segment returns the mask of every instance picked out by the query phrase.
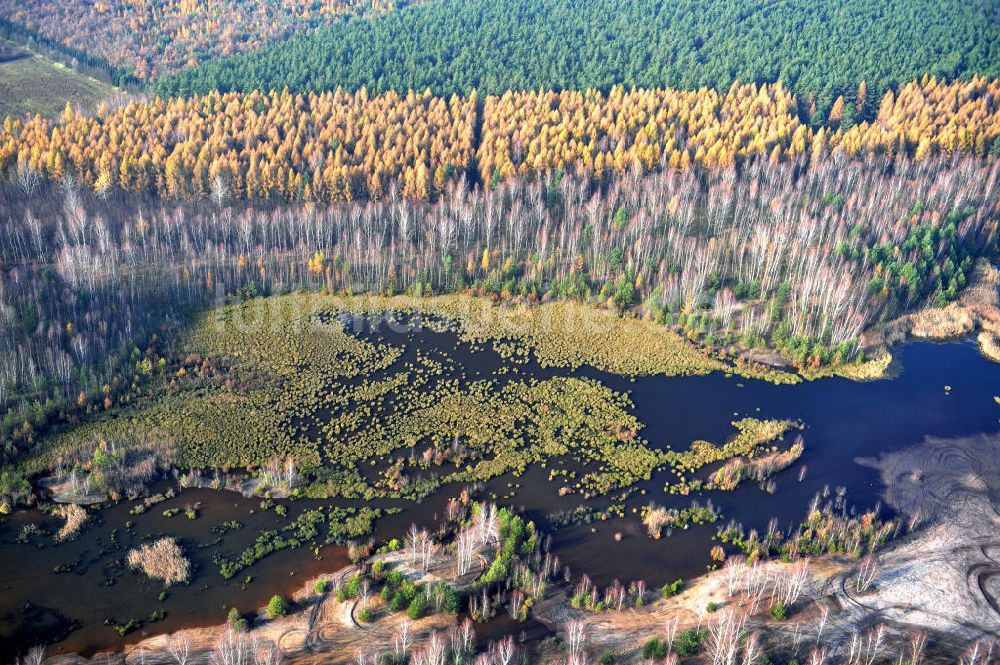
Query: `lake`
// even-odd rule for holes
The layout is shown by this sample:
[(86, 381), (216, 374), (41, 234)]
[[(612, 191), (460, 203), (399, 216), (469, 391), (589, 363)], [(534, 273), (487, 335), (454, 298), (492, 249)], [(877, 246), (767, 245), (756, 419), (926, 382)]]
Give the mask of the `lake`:
[[(1000, 409), (993, 397), (1000, 392), (1000, 367), (982, 358), (972, 340), (946, 343), (917, 342), (898, 348), (894, 378), (864, 383), (835, 378), (787, 386), (719, 374), (688, 377), (623, 377), (585, 367), (576, 371), (540, 367), (533, 362), (510, 366), (488, 345), (476, 350), (452, 333), (395, 325), (372, 326), (366, 319), (344, 321), (362, 337), (407, 347), (397, 364), (414, 359), (417, 350), (450, 356), (462, 381), (494, 377), (498, 381), (571, 375), (591, 377), (630, 397), (649, 445), (683, 450), (696, 438), (720, 443), (735, 432), (730, 422), (745, 417), (802, 420), (805, 453), (795, 465), (777, 475), (773, 494), (748, 481), (732, 492), (703, 492), (684, 497), (663, 493), (668, 471), (653, 477), (628, 499), (626, 518), (563, 527), (554, 533), (553, 549), (576, 577), (586, 572), (598, 585), (644, 579), (652, 589), (670, 580), (704, 573), (716, 527), (731, 519), (761, 530), (775, 517), (783, 529), (798, 524), (816, 493), (845, 487), (848, 503), (866, 509), (879, 501), (881, 486), (876, 471), (856, 464), (855, 459), (914, 445), (927, 436), (953, 437), (1000, 430)], [(222, 623), (230, 605), (250, 613), (275, 593), (288, 594), (313, 575), (333, 572), (347, 563), (346, 549), (330, 544), (276, 552), (226, 582), (211, 561), (217, 552), (233, 554), (252, 544), (258, 532), (288, 523), (272, 510), (260, 510), (261, 500), (209, 489), (190, 489), (135, 516), (129, 512), (136, 502), (124, 502), (102, 509), (77, 540), (56, 545), (53, 536), (60, 522), (34, 510), (0, 518), (0, 660), (41, 641), (56, 642), (48, 653), (92, 652), (140, 640), (145, 633), (170, 632), (182, 627)], [(498, 477), (485, 485), (501, 505), (515, 505), (546, 529), (549, 515), (584, 503), (580, 495), (558, 496), (560, 480), (548, 480), (548, 470), (533, 466), (522, 477)], [(128, 570), (123, 560), (128, 549), (158, 534), (177, 536), (193, 563), (192, 584), (171, 588), (160, 601), (162, 586)], [(668, 506), (686, 507), (692, 500), (711, 501), (724, 513), (720, 524), (693, 527), (653, 541), (633, 510), (653, 501)], [(461, 487), (445, 487), (419, 504), (385, 500), (378, 507), (403, 507), (402, 513), (381, 518), (375, 541), (402, 536), (411, 522), (430, 526)], [(146, 621), (153, 610), (164, 610), (166, 617), (122, 638), (109, 626), (134, 618)], [(360, 505), (358, 501), (276, 501), (288, 507), (289, 518), (317, 506)], [(219, 533), (221, 524), (236, 519), (244, 527)], [(197, 520), (187, 520), (182, 509), (197, 504)], [(599, 498), (585, 503), (601, 509), (609, 501)], [(181, 508), (179, 515), (164, 517), (164, 509)], [(175, 485), (161, 480), (155, 492)]]

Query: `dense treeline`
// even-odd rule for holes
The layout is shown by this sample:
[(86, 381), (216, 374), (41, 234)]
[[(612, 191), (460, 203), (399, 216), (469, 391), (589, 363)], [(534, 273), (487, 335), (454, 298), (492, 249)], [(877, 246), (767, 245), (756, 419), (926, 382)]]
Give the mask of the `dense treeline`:
[[(160, 364), (185, 321), (179, 312), (228, 299), (308, 289), (335, 292), (425, 293), (470, 290), (500, 299), (578, 298), (640, 309), (644, 315), (709, 343), (734, 342), (780, 348), (800, 367), (852, 358), (862, 331), (911, 307), (952, 300), (969, 281), (977, 258), (996, 254), (1000, 160), (938, 153), (922, 159), (868, 155), (853, 160), (840, 152), (819, 160), (804, 156), (776, 165), (761, 157), (736, 166), (630, 175), (599, 184), (592, 179), (550, 172), (545, 178), (512, 179), (492, 189), (449, 184), (434, 204), (401, 198), (392, 183), (383, 202), (218, 208), (213, 204), (172, 205), (132, 197), (104, 200), (79, 189), (70, 177), (28, 199), (11, 187), (0, 227), (0, 354), (0, 402), (6, 410), (3, 434), (8, 456), (29, 446), (52, 424), (131, 399), (145, 380), (169, 380)], [(209, 371), (194, 358), (188, 372)]]
[(118, 190), (153, 193), (174, 199), (213, 199), (218, 206), (230, 199), (332, 202), (383, 198), (393, 181), (405, 197), (429, 200), (439, 197), (450, 182), (479, 177), (489, 187), (517, 175), (563, 170), (599, 179), (618, 173), (687, 169), (692, 165), (721, 168), (758, 155), (777, 163), (842, 152), (851, 157), (864, 153), (913, 156), (922, 161), (936, 154), (972, 154), (983, 157), (1000, 149), (1000, 81), (978, 78), (946, 84), (929, 77), (884, 95), (870, 122), (846, 123), (834, 113), (830, 125), (815, 130), (798, 120), (798, 102), (783, 85), (732, 85), (727, 92), (660, 89), (627, 91), (617, 86), (607, 95), (597, 92), (509, 92), (479, 104), (477, 94), (447, 99), (424, 93), (370, 95), (365, 88), (356, 93), (293, 94), (286, 92), (219, 93), (167, 101), (135, 102), (112, 110), (104, 108), (91, 118), (67, 108), (61, 119), (7, 120), (0, 135), (0, 177), (14, 177), (27, 191), (39, 177), (58, 181), (69, 174), (104, 197)]
[(305, 96), (273, 93), (229, 94), (124, 105), (113, 111), (103, 108), (93, 117), (82, 116), (68, 106), (57, 124), (41, 118), (7, 124), (0, 149), (0, 164), (8, 162), (9, 172), (28, 169), (56, 181), (70, 174), (104, 196), (118, 188), (131, 192), (152, 191), (164, 197), (183, 199), (210, 197), (220, 204), (228, 198), (345, 201), (364, 196), (380, 198), (389, 180), (400, 180), (408, 197), (427, 199), (449, 179), (461, 176), (472, 160), (475, 97), (445, 99), (428, 95), (389, 93), (371, 97), (363, 90), (355, 94), (336, 92)]
[(116, 83), (143, 81), (215, 58), (253, 50), (296, 33), (308, 32), (349, 14), (386, 12), (405, 2), (387, 0), (304, 0), (224, 2), (217, 0), (69, 0), (58, 2), (39, 0), (0, 0), (0, 15), (9, 29), (35, 33), (48, 45), (54, 45), (82, 61), (110, 63), (109, 68), (119, 79)]
[(684, 171), (691, 163), (706, 166), (729, 165), (747, 155), (766, 155), (775, 163), (808, 154), (820, 157), (838, 147), (852, 157), (862, 152), (915, 154), (920, 160), (935, 152), (987, 154), (994, 146), (1000, 150), (1000, 82), (975, 77), (969, 81), (943, 84), (932, 78), (904, 85), (898, 93), (886, 92), (871, 122), (844, 122), (844, 99), (838, 98), (828, 125), (815, 130), (800, 122), (796, 111), (799, 103), (783, 86), (734, 85), (725, 93), (708, 90), (688, 92), (667, 89), (626, 91), (616, 86), (607, 96), (597, 92), (510, 92), (486, 99), (478, 158), (480, 172), (503, 177), (562, 167), (600, 176), (606, 170), (621, 172), (628, 168), (649, 171), (661, 165)]
[(188, 94), (215, 90), (290, 89), (298, 91), (320, 91), (343, 85), (349, 89), (398, 90), (429, 88), (437, 94), (467, 93), (476, 88), (483, 94), (498, 94), (508, 89), (608, 89), (617, 83), (630, 87), (727, 88), (732, 82), (784, 82), (803, 100), (813, 94), (821, 114), (842, 94), (850, 104), (868, 106), (853, 97), (863, 79), (876, 99), (893, 85), (929, 74), (949, 78), (1000, 74), (1000, 28), (996, 20), (997, 2), (910, 0), (816, 0), (761, 3), (744, 0), (681, 0), (443, 0), (409, 11), (392, 13), (370, 21), (353, 21), (247, 55), (219, 60), (159, 81), (156, 90), (161, 95)]
[(630, 168), (649, 172), (663, 163), (682, 171), (693, 163), (709, 166), (733, 164), (737, 156), (768, 154), (775, 148), (787, 148), (790, 154), (802, 154), (808, 146), (810, 131), (795, 115), (796, 101), (784, 86), (733, 85), (727, 93), (708, 90), (693, 92), (664, 89), (627, 91), (615, 86), (607, 96), (597, 91), (577, 92), (507, 92), (501, 97), (487, 97), (484, 107), (481, 144), (478, 150), (479, 167), (484, 176), (505, 177), (556, 168), (569, 168), (601, 176), (606, 170), (621, 172)]

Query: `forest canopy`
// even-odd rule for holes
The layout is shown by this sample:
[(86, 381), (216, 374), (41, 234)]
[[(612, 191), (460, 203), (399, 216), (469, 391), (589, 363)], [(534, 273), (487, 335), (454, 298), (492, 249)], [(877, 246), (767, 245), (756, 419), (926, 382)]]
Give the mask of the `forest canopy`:
[(478, 103), (478, 96), (442, 98), (427, 93), (351, 93), (294, 94), (287, 92), (217, 93), (163, 101), (135, 102), (86, 117), (68, 107), (58, 122), (36, 117), (24, 122), (8, 118), (0, 134), (0, 175), (26, 185), (40, 177), (57, 182), (69, 174), (105, 199), (116, 192), (150, 192), (169, 199), (213, 199), (219, 206), (231, 199), (335, 202), (390, 197), (394, 185), (406, 198), (434, 200), (452, 183), (469, 181), (491, 187), (513, 178), (566, 170), (599, 179), (626, 172), (685, 171), (692, 166), (726, 167), (751, 157), (765, 157), (773, 163), (820, 158), (839, 150), (851, 157), (866, 153), (913, 156), (920, 162), (936, 154), (985, 156), (1000, 150), (1000, 81), (977, 78), (943, 85), (933, 78), (910, 83), (874, 102), (873, 121), (846, 123), (843, 97), (836, 100), (829, 124), (816, 130), (798, 120), (798, 102), (783, 85), (733, 85), (728, 91), (626, 90), (616, 86), (606, 95), (594, 91), (510, 92)]
[(181, 95), (218, 90), (289, 89), (293, 91), (322, 91), (342, 86), (353, 91), (363, 86), (376, 91), (430, 88), (436, 94), (469, 93), (498, 94), (508, 90), (609, 88), (617, 83), (627, 87), (728, 88), (732, 82), (783, 82), (802, 100), (814, 94), (820, 113), (830, 109), (840, 94), (851, 104), (862, 79), (875, 100), (894, 85), (929, 74), (948, 79), (1000, 74), (1000, 26), (996, 20), (999, 3), (956, 0), (784, 0), (768, 3), (740, 0), (443, 0), (366, 20), (353, 20), (244, 55), (226, 58), (159, 80), (155, 90), (162, 95)]

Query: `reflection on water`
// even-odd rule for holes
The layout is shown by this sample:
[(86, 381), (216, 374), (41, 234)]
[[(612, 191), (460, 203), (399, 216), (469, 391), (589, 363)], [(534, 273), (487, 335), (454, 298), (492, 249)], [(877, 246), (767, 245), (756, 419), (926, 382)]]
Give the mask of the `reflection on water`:
[[(644, 579), (651, 587), (705, 571), (715, 526), (692, 527), (663, 540), (650, 540), (633, 511), (650, 501), (679, 506), (708, 498), (729, 518), (760, 529), (774, 516), (784, 528), (799, 522), (810, 499), (825, 487), (846, 487), (850, 503), (867, 507), (878, 501), (881, 489), (876, 471), (856, 465), (855, 458), (911, 446), (929, 436), (953, 436), (997, 431), (1000, 411), (992, 396), (1000, 392), (1000, 367), (981, 358), (972, 342), (913, 344), (898, 350), (903, 370), (895, 379), (866, 383), (834, 378), (787, 387), (716, 374), (702, 377), (618, 377), (585, 367), (577, 372), (630, 395), (650, 444), (682, 450), (697, 438), (720, 442), (733, 433), (731, 422), (744, 416), (803, 420), (806, 452), (797, 464), (777, 476), (774, 495), (747, 482), (734, 492), (711, 492), (686, 497), (664, 496), (665, 473), (653, 478), (628, 500), (626, 518), (563, 528), (555, 535), (554, 550), (576, 575), (587, 573), (597, 584)], [(124, 503), (104, 509), (77, 541), (56, 545), (52, 536), (58, 529), (57, 521), (35, 512), (18, 514), (0, 521), (0, 639), (0, 659), (7, 660), (14, 650), (43, 641), (60, 641), (49, 653), (92, 652), (142, 638), (141, 632), (121, 638), (106, 623), (148, 618), (153, 609), (166, 611), (164, 620), (143, 626), (149, 632), (169, 632), (185, 626), (221, 623), (230, 605), (246, 613), (263, 605), (273, 593), (289, 593), (310, 576), (335, 570), (348, 562), (344, 549), (331, 545), (276, 552), (227, 583), (211, 560), (217, 551), (234, 555), (254, 541), (258, 532), (288, 523), (272, 510), (260, 510), (260, 500), (209, 490), (189, 490), (136, 516), (129, 514), (132, 504)], [(408, 347), (399, 364), (413, 359), (416, 349), (450, 356), (462, 379), (492, 377), (505, 363), (491, 348), (475, 351), (451, 333), (357, 326), (358, 334)], [(162, 586), (130, 572), (123, 562), (127, 549), (160, 534), (179, 537), (194, 566), (192, 584), (172, 589), (159, 601)], [(558, 497), (558, 481), (549, 481), (547, 469), (533, 468), (520, 478), (503, 477), (486, 484), (499, 500), (522, 508), (544, 528), (548, 514), (580, 505), (580, 496)], [(411, 521), (430, 525), (459, 488), (447, 487), (420, 504), (404, 504), (404, 513), (382, 518), (376, 539), (401, 536)], [(546, 378), (570, 372), (526, 363), (496, 377), (498, 381), (529, 377)], [(315, 506), (353, 502), (288, 501), (289, 518)], [(245, 526), (219, 535), (213, 528), (234, 519)], [(48, 533), (16, 542), (31, 523)], [(183, 507), (200, 502), (198, 520), (186, 520)], [(167, 508), (181, 508), (181, 514), (169, 518), (162, 515)], [(801, 465), (808, 467), (803, 480), (798, 480)]]

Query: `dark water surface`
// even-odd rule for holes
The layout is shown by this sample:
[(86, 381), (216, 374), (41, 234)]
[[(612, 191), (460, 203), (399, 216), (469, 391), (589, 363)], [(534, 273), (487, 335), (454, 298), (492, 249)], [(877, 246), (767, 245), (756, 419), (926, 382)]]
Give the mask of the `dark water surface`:
[[(866, 508), (878, 502), (881, 489), (876, 471), (858, 465), (854, 459), (914, 445), (927, 436), (951, 437), (1000, 430), (1000, 409), (992, 397), (1000, 393), (1000, 367), (982, 358), (972, 340), (942, 344), (916, 342), (896, 350), (900, 366), (895, 378), (866, 383), (831, 378), (788, 387), (716, 374), (700, 377), (620, 377), (585, 367), (576, 372), (525, 364), (495, 377), (500, 381), (572, 374), (591, 377), (630, 396), (644, 428), (640, 434), (652, 445), (683, 450), (696, 438), (721, 443), (734, 432), (730, 422), (742, 417), (785, 418), (804, 421), (805, 453), (796, 465), (776, 476), (777, 491), (772, 495), (747, 482), (733, 492), (713, 492), (684, 497), (664, 495), (663, 487), (673, 474), (659, 474), (629, 499), (626, 518), (559, 529), (553, 549), (576, 576), (586, 572), (597, 584), (644, 579), (652, 588), (675, 578), (697, 575), (705, 570), (715, 525), (694, 527), (657, 541), (649, 539), (633, 511), (652, 500), (674, 507), (711, 499), (725, 517), (762, 529), (773, 516), (785, 528), (801, 520), (812, 497), (825, 488), (846, 487), (849, 503)], [(0, 662), (35, 643), (50, 642), (49, 654), (117, 648), (149, 634), (223, 622), (229, 605), (250, 613), (275, 593), (289, 594), (311, 576), (335, 571), (347, 563), (345, 548), (329, 545), (276, 552), (226, 582), (211, 559), (219, 551), (234, 555), (254, 542), (260, 529), (275, 529), (289, 522), (271, 510), (260, 510), (260, 502), (230, 492), (190, 489), (136, 517), (128, 513), (134, 501), (104, 508), (77, 540), (57, 545), (53, 540), (60, 522), (33, 511), (0, 518)], [(465, 380), (491, 377), (507, 363), (490, 347), (475, 352), (450, 332), (406, 331), (380, 325), (376, 331), (356, 320), (358, 335), (408, 347), (399, 363), (414, 359), (416, 350), (448, 357)], [(177, 536), (193, 563), (193, 583), (171, 589), (160, 602), (161, 585), (129, 571), (122, 562), (128, 549), (159, 535)], [(518, 506), (545, 528), (547, 515), (582, 504), (580, 496), (558, 497), (559, 480), (548, 481), (548, 469), (533, 468), (519, 478), (503, 477), (486, 484), (502, 504)], [(446, 487), (420, 504), (383, 502), (404, 507), (403, 513), (380, 519), (376, 540), (401, 536), (411, 522), (430, 526), (459, 487)], [(104, 622), (125, 623), (130, 617), (146, 621), (153, 610), (164, 610), (167, 617), (123, 638)], [(351, 504), (350, 501), (287, 501), (290, 519), (308, 508)], [(231, 519), (245, 526), (220, 536), (211, 529)], [(36, 523), (44, 532), (17, 543), (23, 528)], [(200, 502), (198, 520), (187, 520), (183, 507)], [(182, 508), (182, 513), (168, 519), (161, 514), (167, 508)], [(808, 467), (803, 481), (798, 480), (801, 465)]]
[[(1000, 430), (1000, 409), (993, 397), (1000, 394), (1000, 366), (982, 358), (973, 340), (946, 343), (918, 342), (896, 349), (897, 365), (894, 378), (861, 383), (835, 377), (788, 387), (715, 374), (702, 377), (624, 379), (604, 375), (599, 378), (614, 389), (630, 391), (639, 419), (647, 425), (643, 435), (654, 445), (671, 445), (678, 450), (697, 437), (719, 442), (731, 432), (729, 423), (739, 417), (785, 418), (803, 420), (805, 452), (795, 465), (775, 477), (777, 492), (765, 493), (754, 482), (746, 482), (733, 492), (706, 492), (698, 499), (709, 499), (722, 510), (725, 520), (734, 519), (749, 527), (763, 528), (773, 516), (786, 531), (802, 519), (813, 496), (827, 488), (846, 488), (848, 504), (866, 509), (878, 503), (883, 489), (877, 471), (857, 464), (855, 459), (909, 447), (929, 436), (951, 437)], [(675, 577), (692, 576), (705, 571), (714, 527), (697, 528), (662, 541), (650, 541), (636, 518), (601, 523), (594, 534), (590, 524), (560, 530), (556, 543), (564, 562), (588, 574), (601, 585), (629, 570), (634, 578), (658, 585)], [(641, 505), (662, 490), (662, 479), (647, 483), (648, 495), (632, 503)], [(669, 497), (664, 504), (687, 505), (691, 497)], [(797, 480), (801, 465), (808, 467), (803, 481)], [(621, 543), (613, 539), (616, 531), (623, 532)]]

